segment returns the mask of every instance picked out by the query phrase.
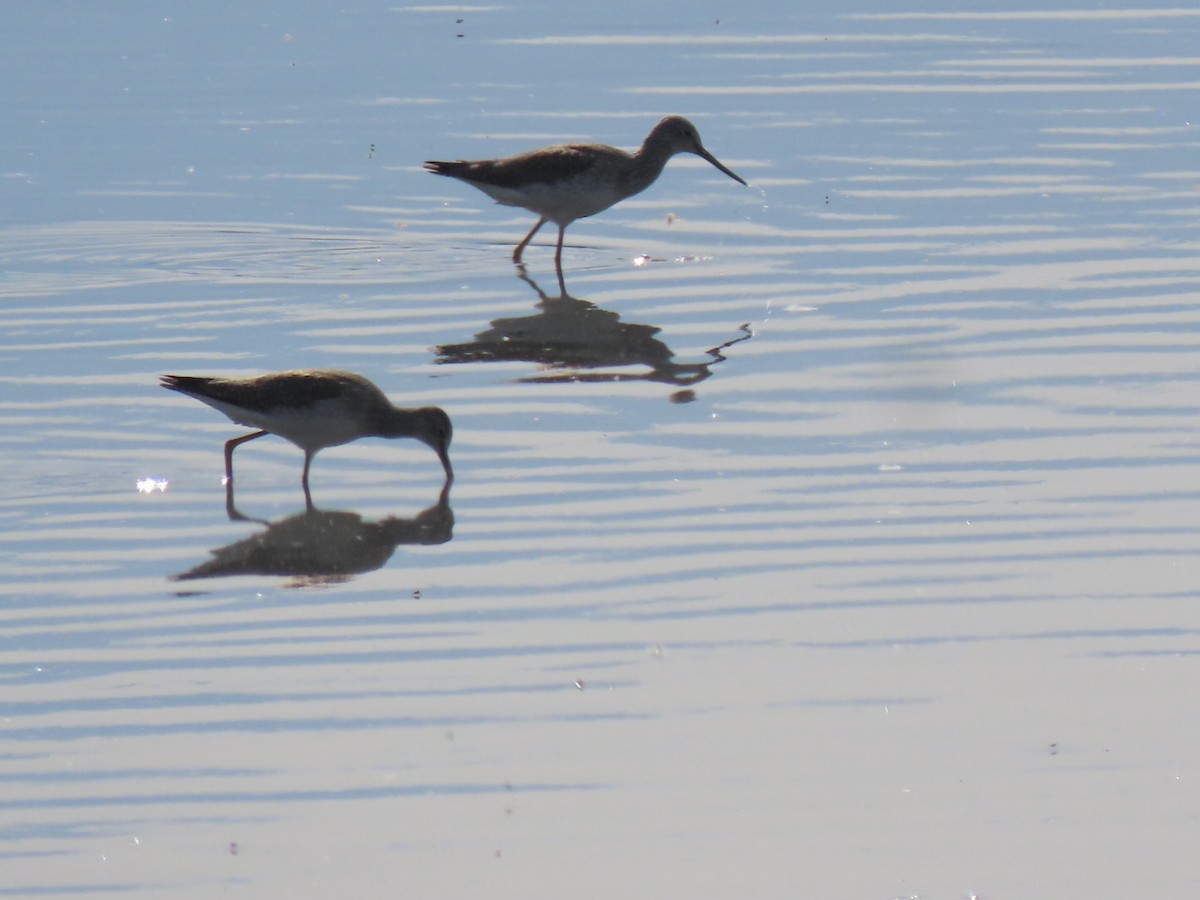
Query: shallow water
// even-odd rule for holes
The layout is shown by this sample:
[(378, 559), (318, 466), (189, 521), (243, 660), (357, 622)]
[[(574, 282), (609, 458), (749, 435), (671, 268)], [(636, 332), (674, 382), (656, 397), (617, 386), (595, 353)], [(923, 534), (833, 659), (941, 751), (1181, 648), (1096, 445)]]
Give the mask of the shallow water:
[[(216, 3), (193, 9), (26, 7), (0, 36), (0, 185), (0, 454), (0, 622), (2, 895), (208, 897), (215, 893), (384, 896), (875, 897), (1162, 896), (1194, 886), (1196, 613), (1198, 344), (1197, 12), (1186, 7), (920, 12), (879, 4), (639, 6), (395, 7)], [(437, 458), (415, 442), (368, 440), (322, 452), (312, 468), (317, 514), (305, 515), (296, 448), (270, 437), (238, 449), (237, 521), (226, 511), (220, 445), (241, 431), (209, 408), (156, 387), (159, 373), (249, 374), (307, 365), (361, 371), (400, 403), (442, 405), (454, 419), (456, 484), (443, 498)], [(634, 146), (664, 113), (689, 115), (718, 159), (752, 183), (747, 190), (695, 158), (677, 158), (649, 191), (567, 230), (565, 298), (556, 287), (549, 230), (527, 252), (524, 276), (508, 260), (533, 218), (421, 169), (422, 159), (502, 155), (567, 138)]]

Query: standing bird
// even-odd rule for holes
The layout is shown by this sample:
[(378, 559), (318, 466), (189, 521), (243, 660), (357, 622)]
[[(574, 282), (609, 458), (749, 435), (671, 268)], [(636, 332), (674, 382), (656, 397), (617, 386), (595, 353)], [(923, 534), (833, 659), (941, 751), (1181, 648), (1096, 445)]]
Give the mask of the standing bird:
[(547, 220), (559, 226), (555, 262), (558, 279), (564, 291), (561, 257), (565, 228), (575, 220), (596, 214), (648, 188), (660, 175), (668, 160), (677, 153), (688, 152), (696, 154), (739, 183), (748, 184), (703, 148), (696, 126), (681, 116), (667, 116), (652, 129), (639, 150), (632, 154), (604, 144), (566, 144), (549, 146), (504, 159), (473, 161), (425, 161), (425, 168), (432, 173), (456, 178), (481, 190), (502, 205), (522, 207), (540, 216), (537, 222), (513, 252), (513, 261), (519, 265), (524, 249)]
[(308, 481), (311, 460), (319, 450), (370, 436), (389, 438), (415, 437), (437, 452), (449, 484), (454, 477), (447, 451), (452, 437), (452, 424), (445, 411), (436, 407), (405, 409), (394, 407), (380, 389), (361, 375), (342, 371), (309, 369), (276, 373), (248, 378), (224, 378), (163, 375), (160, 386), (191, 396), (215, 408), (235, 422), (260, 430), (228, 440), (224, 447), (226, 483), (232, 485), (232, 452), (237, 445), (273, 433), (297, 445), (305, 454), (302, 481), (307, 506), (312, 507)]

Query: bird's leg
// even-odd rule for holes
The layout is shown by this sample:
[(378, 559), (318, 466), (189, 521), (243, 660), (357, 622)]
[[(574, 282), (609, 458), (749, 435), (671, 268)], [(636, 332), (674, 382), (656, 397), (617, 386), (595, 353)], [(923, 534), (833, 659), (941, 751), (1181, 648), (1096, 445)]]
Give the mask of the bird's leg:
[(312, 453), (306, 451), (302, 476), (302, 485), (306, 503), (306, 508), (309, 512), (313, 510), (313, 505), (310, 492), (309, 483), (309, 471), (312, 458)]
[(547, 221), (546, 217), (541, 217), (521, 242), (517, 245), (512, 258), (514, 263), (520, 264), (523, 252), (526, 247), (534, 236)]
[(235, 506), (233, 483), (231, 479), (226, 481), (226, 509), (228, 517), (232, 521), (244, 521), (253, 522), (265, 525), (269, 524), (266, 520), (249, 517), (241, 513)]
[(560, 290), (560, 296), (565, 298), (567, 294), (562, 268), (561, 258), (565, 231), (565, 225), (559, 225), (559, 230), (555, 258), (556, 272)]
[(227, 441), (224, 447), (225, 473), (226, 485), (231, 484), (233, 479), (232, 466), (232, 455), (234, 448), (240, 444), (260, 437), (269, 433), (265, 430), (261, 430)]

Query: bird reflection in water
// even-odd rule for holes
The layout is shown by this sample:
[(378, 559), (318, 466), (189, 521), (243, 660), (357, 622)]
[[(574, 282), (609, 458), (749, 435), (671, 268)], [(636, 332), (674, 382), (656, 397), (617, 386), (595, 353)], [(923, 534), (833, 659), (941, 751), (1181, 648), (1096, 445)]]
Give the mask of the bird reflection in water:
[(282, 576), (298, 579), (293, 586), (310, 586), (347, 582), (354, 576), (382, 568), (400, 545), (435, 545), (449, 542), (453, 536), (454, 515), (449, 504), (450, 482), (446, 482), (436, 503), (411, 518), (388, 517), (379, 521), (366, 521), (359, 514), (342, 511), (327, 511), (308, 506), (301, 512), (272, 523), (243, 516), (233, 504), (232, 494), (227, 492), (227, 509), (232, 520), (261, 522), (267, 528), (249, 537), (211, 551), (213, 558), (170, 579), (178, 581), (241, 575)]
[[(747, 322), (739, 327), (741, 334), (705, 352), (711, 358), (704, 362), (678, 363), (672, 350), (657, 337), (662, 329), (650, 325), (620, 322), (620, 315), (565, 293), (550, 298), (523, 270), (518, 276), (533, 288), (539, 298), (536, 315), (493, 320), (489, 329), (478, 334), (472, 342), (437, 346), (437, 364), (514, 361), (532, 362), (553, 369), (571, 369), (576, 371), (547, 374), (518, 379), (526, 383), (642, 381), (660, 382), (682, 388), (669, 396), (673, 403), (689, 402), (696, 398), (692, 387), (712, 375), (711, 366), (725, 360), (724, 349), (754, 336)], [(578, 371), (638, 366), (645, 366), (645, 371)]]

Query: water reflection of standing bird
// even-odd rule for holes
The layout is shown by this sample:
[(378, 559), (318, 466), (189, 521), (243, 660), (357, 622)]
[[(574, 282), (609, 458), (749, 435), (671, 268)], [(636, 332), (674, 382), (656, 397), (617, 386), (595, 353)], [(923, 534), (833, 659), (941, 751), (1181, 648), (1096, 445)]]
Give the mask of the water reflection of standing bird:
[(720, 162), (703, 147), (696, 127), (684, 117), (670, 116), (660, 121), (647, 136), (640, 149), (632, 154), (604, 144), (567, 144), (550, 146), (503, 159), (472, 161), (427, 161), (424, 166), (432, 173), (453, 177), (480, 189), (502, 205), (521, 207), (537, 214), (540, 218), (514, 251), (513, 262), (520, 264), (524, 249), (547, 220), (559, 226), (555, 262), (560, 287), (565, 291), (561, 262), (565, 228), (577, 219), (593, 215), (646, 189), (659, 177), (670, 157), (685, 151), (699, 156), (744, 186), (746, 182)]
[[(564, 293), (555, 298), (546, 294), (524, 271), (518, 276), (533, 288), (539, 298), (537, 314), (492, 320), (490, 327), (468, 342), (436, 346), (437, 364), (509, 361), (529, 361), (556, 371), (517, 380), (524, 382), (608, 382), (635, 380), (658, 382), (686, 388), (670, 395), (671, 402), (688, 402), (696, 397), (692, 387), (712, 375), (712, 366), (724, 360), (722, 351), (753, 336), (748, 323), (739, 327), (741, 334), (707, 350), (705, 362), (681, 362), (660, 336), (661, 329), (653, 325), (621, 321), (619, 314)], [(636, 366), (646, 367), (640, 371), (632, 370)]]
[(435, 450), (443, 466), (448, 484), (454, 477), (447, 451), (453, 434), (450, 418), (438, 407), (407, 409), (395, 407), (378, 387), (360, 375), (343, 371), (313, 369), (282, 372), (247, 378), (219, 378), (163, 375), (160, 386), (191, 396), (219, 410), (236, 423), (261, 430), (226, 441), (224, 449), (226, 480), (232, 484), (232, 452), (239, 444), (273, 433), (298, 446), (305, 454), (302, 483), (307, 504), (312, 505), (308, 479), (311, 462), (317, 451), (365, 437), (416, 438)]

